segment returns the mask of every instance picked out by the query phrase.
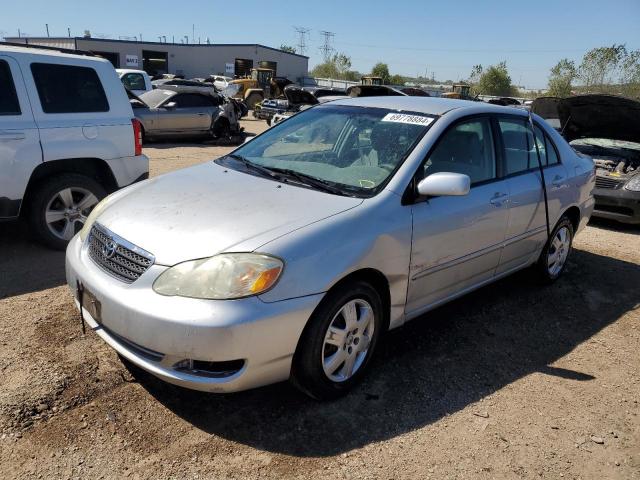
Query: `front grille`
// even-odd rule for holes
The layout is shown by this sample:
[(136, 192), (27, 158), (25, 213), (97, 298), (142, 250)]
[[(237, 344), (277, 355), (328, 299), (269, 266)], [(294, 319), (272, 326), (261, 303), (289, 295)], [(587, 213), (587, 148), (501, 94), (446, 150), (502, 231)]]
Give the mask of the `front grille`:
[(138, 279), (154, 262), (154, 256), (150, 253), (134, 245), (120, 237), (101, 225), (95, 223), (92, 227), (88, 239), (88, 249), (89, 257), (101, 268), (106, 272), (119, 280), (127, 283), (131, 283)]
[(596, 188), (613, 189), (619, 188), (624, 182), (619, 179), (613, 178), (608, 176), (604, 176), (596, 175)]

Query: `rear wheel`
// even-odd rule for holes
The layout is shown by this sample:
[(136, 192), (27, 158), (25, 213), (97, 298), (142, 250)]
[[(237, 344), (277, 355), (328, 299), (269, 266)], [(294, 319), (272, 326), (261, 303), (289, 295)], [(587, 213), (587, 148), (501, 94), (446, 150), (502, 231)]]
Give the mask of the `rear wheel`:
[(259, 102), (263, 100), (262, 96), (257, 93), (252, 93), (246, 98), (245, 102), (249, 110), (254, 110), (255, 105)]
[(572, 248), (572, 243), (574, 234), (573, 225), (568, 217), (563, 216), (555, 227), (536, 265), (536, 269), (539, 277), (545, 283), (551, 283), (560, 277), (566, 266), (566, 263)]
[(346, 284), (337, 290), (329, 293), (314, 313), (302, 336), (295, 354), (292, 371), (292, 382), (301, 390), (315, 399), (324, 400), (336, 398), (344, 394), (362, 379), (373, 355), (383, 328), (383, 309), (380, 294), (366, 282), (358, 281)]
[(78, 174), (69, 173), (56, 176), (39, 185), (32, 195), (28, 211), (28, 218), (32, 231), (39, 241), (52, 248), (62, 250), (76, 233), (82, 228), (91, 210), (107, 193), (101, 185), (91, 178)]

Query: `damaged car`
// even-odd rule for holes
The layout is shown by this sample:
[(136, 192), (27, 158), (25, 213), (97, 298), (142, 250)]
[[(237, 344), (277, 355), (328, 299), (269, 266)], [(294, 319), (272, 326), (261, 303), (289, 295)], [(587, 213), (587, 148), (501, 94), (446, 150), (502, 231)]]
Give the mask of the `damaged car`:
[(535, 100), (532, 105), (532, 111), (544, 118), (561, 133), (575, 150), (592, 158), (596, 169), (596, 183), (594, 191), (595, 205), (593, 216), (605, 218), (629, 224), (640, 224), (640, 102), (622, 97), (610, 95), (582, 95), (566, 98), (542, 97)]
[(263, 101), (260, 110), (254, 110), (254, 117), (266, 120), (268, 125), (277, 123), (287, 118), (300, 111), (320, 103), (325, 103), (329, 101), (341, 98), (347, 98), (343, 90), (319, 89), (315, 89), (311, 90), (294, 85), (290, 85), (284, 88), (284, 99), (273, 99)]

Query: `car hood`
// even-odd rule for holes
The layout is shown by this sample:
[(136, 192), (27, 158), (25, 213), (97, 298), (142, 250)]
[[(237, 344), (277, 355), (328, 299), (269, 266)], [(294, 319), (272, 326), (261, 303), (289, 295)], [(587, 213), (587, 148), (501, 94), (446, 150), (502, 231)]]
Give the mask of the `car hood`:
[(582, 95), (560, 99), (553, 97), (545, 97), (535, 100), (531, 107), (531, 111), (546, 119), (558, 118), (560, 128), (566, 140), (570, 141), (581, 138), (601, 138), (636, 142), (640, 142), (640, 102), (623, 97), (608, 95)]
[(160, 265), (173, 265), (183, 261), (211, 256), (224, 251), (253, 251), (268, 242), (292, 231), (355, 207), (362, 203), (362, 199), (329, 194), (301, 187), (289, 185), (226, 168), (212, 162), (181, 170), (135, 185), (116, 197), (95, 220), (121, 237), (153, 254)]
[(288, 101), (290, 105), (301, 105), (303, 104), (314, 105), (318, 103), (318, 101), (315, 96), (311, 93), (297, 86), (289, 85), (284, 90), (284, 94)]

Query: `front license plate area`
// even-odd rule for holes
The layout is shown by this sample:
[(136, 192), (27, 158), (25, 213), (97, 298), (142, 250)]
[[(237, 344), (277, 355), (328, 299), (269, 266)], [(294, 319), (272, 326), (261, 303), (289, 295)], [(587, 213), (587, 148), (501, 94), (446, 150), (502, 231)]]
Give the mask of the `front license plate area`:
[(101, 304), (99, 300), (90, 291), (83, 287), (82, 300), (82, 305), (85, 309), (98, 324), (102, 324), (101, 311)]

